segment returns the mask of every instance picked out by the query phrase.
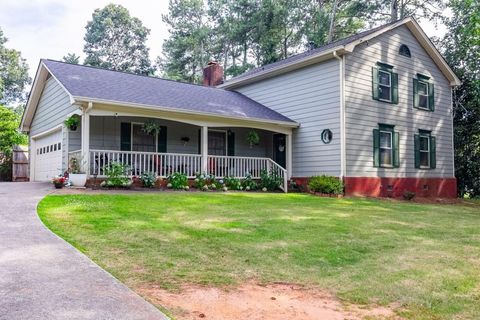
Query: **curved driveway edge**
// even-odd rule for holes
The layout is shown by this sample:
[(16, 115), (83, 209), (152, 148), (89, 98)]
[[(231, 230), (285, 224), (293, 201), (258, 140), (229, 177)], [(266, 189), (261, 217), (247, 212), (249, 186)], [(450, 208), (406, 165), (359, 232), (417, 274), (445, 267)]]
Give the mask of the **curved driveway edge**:
[(41, 183), (0, 183), (0, 319), (133, 319), (168, 319), (166, 316), (66, 242), (58, 237), (45, 227), (38, 217), (36, 211), (37, 204), (44, 196), (53, 190), (51, 184)]

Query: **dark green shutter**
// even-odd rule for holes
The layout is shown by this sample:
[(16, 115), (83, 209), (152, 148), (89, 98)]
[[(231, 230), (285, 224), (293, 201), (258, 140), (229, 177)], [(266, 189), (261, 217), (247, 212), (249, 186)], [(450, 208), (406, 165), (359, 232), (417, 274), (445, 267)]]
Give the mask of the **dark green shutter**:
[(431, 169), (435, 169), (436, 167), (436, 138), (434, 137), (430, 137), (430, 167)]
[(397, 132), (393, 132), (393, 167), (397, 168), (400, 166), (399, 149), (399, 133)]
[(120, 142), (121, 146), (120, 147), (121, 151), (131, 151), (131, 123), (121, 123), (121, 127)]
[(391, 73), (391, 77), (392, 81), (391, 85), (392, 87), (392, 103), (397, 104), (398, 104), (398, 74), (396, 73)]
[(379, 99), (379, 95), (378, 76), (378, 68), (376, 67), (372, 67), (372, 97), (374, 100), (378, 100)]
[(414, 156), (415, 168), (420, 168), (420, 136), (417, 134), (415, 134), (414, 137)]
[(158, 134), (158, 139), (157, 152), (164, 153), (168, 152), (167, 151), (167, 127), (165, 126), (161, 126), (160, 132)]
[(373, 163), (374, 167), (380, 167), (380, 130), (378, 129), (373, 129)]
[(228, 131), (227, 136), (227, 144), (228, 148), (227, 153), (228, 156), (235, 156), (235, 133), (231, 131)]
[(418, 80), (414, 78), (413, 81), (413, 106), (416, 108), (418, 108), (419, 104), (418, 87)]
[(430, 111), (434, 111), (435, 109), (434, 88), (434, 84), (430, 82), (428, 83), (429, 99), (429, 109)]

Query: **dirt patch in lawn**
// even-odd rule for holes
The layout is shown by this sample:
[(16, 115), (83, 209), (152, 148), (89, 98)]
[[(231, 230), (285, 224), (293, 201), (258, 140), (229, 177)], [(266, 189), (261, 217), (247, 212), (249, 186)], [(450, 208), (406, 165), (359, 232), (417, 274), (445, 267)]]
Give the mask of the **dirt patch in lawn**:
[(342, 303), (329, 294), (318, 290), (306, 289), (296, 285), (286, 284), (274, 284), (263, 286), (252, 283), (247, 283), (236, 288), (224, 289), (208, 287), (192, 286), (185, 287), (179, 292), (173, 293), (153, 285), (146, 287), (137, 288), (138, 292), (156, 304), (166, 308), (177, 319), (258, 319), (267, 320), (288, 319), (311, 320), (315, 319), (330, 320), (386, 319), (393, 320), (400, 319), (391, 308), (373, 306), (369, 307), (362, 307)]

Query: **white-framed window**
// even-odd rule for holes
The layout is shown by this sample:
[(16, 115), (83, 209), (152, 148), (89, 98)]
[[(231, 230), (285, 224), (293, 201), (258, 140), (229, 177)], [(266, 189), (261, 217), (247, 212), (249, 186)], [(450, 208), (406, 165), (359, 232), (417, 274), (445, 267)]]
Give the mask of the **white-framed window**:
[(379, 70), (378, 73), (379, 96), (379, 100), (384, 101), (391, 102), (392, 100), (392, 77), (391, 72), (386, 71), (382, 70)]
[(380, 130), (380, 147), (379, 145), (380, 153), (380, 166), (386, 166), (384, 167), (393, 166), (393, 135), (392, 131), (388, 131)]
[(420, 168), (430, 168), (430, 135), (428, 134), (420, 134), (419, 137), (419, 150), (420, 164)]
[(418, 83), (417, 87), (418, 99), (418, 108), (429, 110), (429, 86), (427, 82), (419, 80)]

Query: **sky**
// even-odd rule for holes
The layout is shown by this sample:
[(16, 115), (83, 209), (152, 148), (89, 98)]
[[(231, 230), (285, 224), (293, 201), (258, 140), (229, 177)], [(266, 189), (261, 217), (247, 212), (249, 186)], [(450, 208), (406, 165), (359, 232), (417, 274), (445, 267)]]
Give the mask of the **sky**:
[[(30, 66), (29, 74), (33, 78), (40, 59), (45, 58), (60, 60), (68, 53), (75, 53), (83, 58), (83, 39), (87, 22), (91, 19), (93, 11), (110, 3), (121, 4), (129, 10), (131, 15), (140, 19), (151, 32), (147, 44), (150, 49), (150, 57), (152, 61), (161, 54), (163, 41), (168, 37), (168, 26), (162, 21), (161, 14), (168, 14), (168, 0), (148, 1), (144, 0), (10, 0), (0, 0), (0, 26), (8, 40), (6, 47), (19, 50)], [(427, 21), (420, 22), (428, 36), (441, 36), (446, 32), (445, 27), (440, 25), (437, 30), (433, 24)]]

